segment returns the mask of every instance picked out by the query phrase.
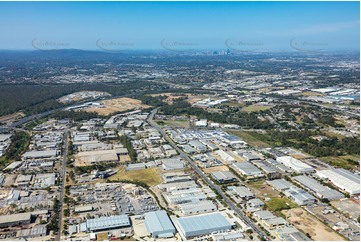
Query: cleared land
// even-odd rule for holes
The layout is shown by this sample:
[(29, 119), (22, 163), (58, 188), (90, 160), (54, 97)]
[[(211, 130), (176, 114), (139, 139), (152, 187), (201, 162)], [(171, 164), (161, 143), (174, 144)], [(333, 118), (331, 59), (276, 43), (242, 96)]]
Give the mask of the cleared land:
[(291, 223), (297, 228), (310, 235), (313, 240), (320, 241), (343, 241), (344, 239), (330, 228), (325, 225), (318, 220), (313, 216), (301, 208), (292, 208), (294, 209), (284, 210), (281, 212), (286, 215), (286, 219)]
[(25, 114), (21, 112), (18, 112), (13, 114), (2, 116), (0, 118), (0, 123), (14, 122), (15, 121), (19, 119), (24, 117), (25, 115)]
[(264, 135), (255, 132), (249, 131), (230, 130), (226, 130), (227, 132), (237, 136), (239, 137), (250, 145), (253, 146), (263, 148), (269, 147), (272, 146), (268, 143), (262, 140), (262, 136)]
[(220, 166), (211, 167), (203, 169), (204, 172), (206, 173), (210, 173), (218, 171), (229, 171), (229, 168), (226, 166), (222, 166), (224, 165)]
[(190, 126), (190, 122), (187, 120), (173, 120), (175, 121), (171, 120), (163, 120), (164, 124), (170, 127), (174, 127), (189, 128)]
[(324, 94), (318, 92), (314, 92), (310, 91), (308, 92), (303, 92), (299, 94), (296, 94), (296, 96), (324, 96)]
[(272, 106), (260, 105), (251, 105), (249, 106), (243, 107), (241, 110), (245, 112), (255, 112), (267, 110), (272, 108)]
[(126, 111), (129, 110), (136, 110), (140, 109), (149, 108), (150, 106), (142, 104), (140, 100), (129, 98), (119, 98), (115, 99), (104, 100), (103, 103), (106, 106), (102, 108), (100, 107), (92, 107), (84, 109), (84, 111), (91, 112), (95, 112), (101, 115), (107, 116), (113, 113)]
[(143, 182), (150, 186), (153, 186), (161, 183), (163, 181), (162, 180), (159, 169), (157, 168), (151, 168), (140, 170), (126, 171), (126, 167), (122, 166), (124, 167), (119, 168), (118, 172), (114, 175), (108, 178), (112, 181), (123, 180), (138, 181)]

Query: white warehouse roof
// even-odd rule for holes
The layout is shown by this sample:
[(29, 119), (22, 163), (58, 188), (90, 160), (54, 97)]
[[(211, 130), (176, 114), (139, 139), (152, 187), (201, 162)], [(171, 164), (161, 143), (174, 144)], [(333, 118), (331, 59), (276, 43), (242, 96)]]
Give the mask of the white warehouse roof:
[(312, 167), (302, 162), (301, 161), (290, 156), (280, 156), (282, 157), (277, 157), (277, 162), (281, 163), (288, 167), (289, 167), (297, 172), (303, 173), (308, 172), (312, 172), (315, 170)]

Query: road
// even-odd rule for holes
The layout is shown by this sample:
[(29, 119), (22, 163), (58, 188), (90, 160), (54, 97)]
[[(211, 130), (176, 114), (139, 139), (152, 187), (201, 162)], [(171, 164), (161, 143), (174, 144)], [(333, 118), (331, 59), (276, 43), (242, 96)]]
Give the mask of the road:
[(56, 236), (56, 241), (60, 241), (60, 239), (62, 232), (63, 211), (63, 204), (64, 198), (65, 184), (66, 176), (65, 178), (66, 172), (67, 153), (68, 151), (68, 129), (66, 129), (64, 135), (63, 159), (62, 163), (61, 178), (61, 183), (59, 203), (60, 205), (58, 212), (59, 211), (58, 233)]
[(150, 125), (154, 128), (158, 130), (169, 144), (176, 150), (177, 150), (182, 158), (187, 161), (198, 174), (200, 176), (205, 180), (212, 189), (216, 190), (221, 197), (222, 197), (229, 207), (239, 215), (249, 227), (251, 227), (260, 237), (261, 238), (266, 238), (266, 234), (248, 217), (244, 214), (242, 210), (236, 206), (222, 190), (210, 180), (196, 164), (190, 159), (188, 155), (183, 152), (174, 142), (173, 140), (169, 138), (167, 134), (161, 129), (159, 125), (156, 124), (153, 120), (154, 116), (158, 110), (158, 108), (152, 110), (147, 120)]

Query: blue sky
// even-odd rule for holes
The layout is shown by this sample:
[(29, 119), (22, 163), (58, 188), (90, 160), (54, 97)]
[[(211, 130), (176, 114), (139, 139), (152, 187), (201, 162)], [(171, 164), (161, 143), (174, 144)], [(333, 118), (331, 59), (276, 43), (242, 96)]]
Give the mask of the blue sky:
[(290, 50), (290, 43), (316, 43), (326, 49), (334, 50), (341, 49), (359, 49), (360, 23), (359, 2), (152, 2), (0, 2), (0, 49), (34, 49), (33, 45), (40, 48), (50, 46), (69, 48), (92, 49), (109, 48), (144, 49), (161, 49), (165, 44), (171, 48), (175, 44), (203, 49), (220, 48), (228, 49), (230, 42), (233, 47), (237, 47), (237, 42), (245, 48), (254, 48), (268, 50)]

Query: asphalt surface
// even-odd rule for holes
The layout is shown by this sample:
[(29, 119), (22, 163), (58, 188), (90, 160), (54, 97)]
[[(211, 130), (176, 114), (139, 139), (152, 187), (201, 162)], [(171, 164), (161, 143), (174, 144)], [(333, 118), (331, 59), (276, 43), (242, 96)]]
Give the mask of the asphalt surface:
[(68, 130), (69, 129), (65, 130), (64, 139), (64, 145), (63, 150), (64, 148), (63, 155), (62, 169), (61, 174), (61, 185), (59, 203), (60, 205), (59, 210), (60, 212), (59, 213), (58, 230), (59, 228), (58, 233), (56, 236), (56, 240), (59, 241), (62, 233), (62, 229), (63, 211), (63, 205), (64, 197), (65, 185), (66, 165), (67, 160), (68, 142)]
[(170, 144), (175, 150), (177, 150), (182, 158), (187, 161), (198, 174), (200, 176), (207, 182), (210, 187), (218, 192), (218, 194), (222, 197), (229, 207), (233, 210), (243, 219), (245, 223), (255, 231), (260, 237), (261, 238), (266, 238), (266, 234), (248, 217), (244, 214), (242, 210), (236, 206), (220, 188), (212, 182), (194, 162), (190, 159), (188, 155), (183, 152), (168, 136), (153, 120), (154, 116), (159, 108), (155, 108), (157, 109), (152, 110), (147, 120), (150, 125), (154, 128), (158, 130), (162, 135)]

